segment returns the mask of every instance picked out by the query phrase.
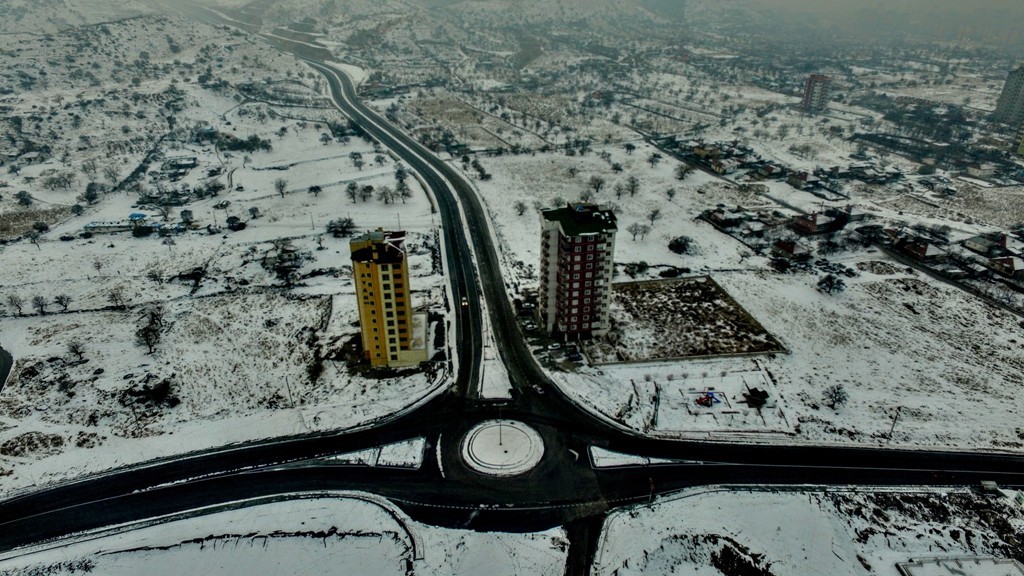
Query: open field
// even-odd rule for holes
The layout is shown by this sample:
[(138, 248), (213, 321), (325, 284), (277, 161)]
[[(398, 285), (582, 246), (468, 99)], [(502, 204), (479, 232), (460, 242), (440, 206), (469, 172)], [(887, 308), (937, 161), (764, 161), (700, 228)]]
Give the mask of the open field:
[(784, 350), (777, 340), (769, 334), (711, 278), (700, 277), (680, 280), (653, 281), (613, 284), (612, 322), (615, 327), (608, 337), (599, 340), (585, 349), (595, 364), (723, 355), (780, 352)]

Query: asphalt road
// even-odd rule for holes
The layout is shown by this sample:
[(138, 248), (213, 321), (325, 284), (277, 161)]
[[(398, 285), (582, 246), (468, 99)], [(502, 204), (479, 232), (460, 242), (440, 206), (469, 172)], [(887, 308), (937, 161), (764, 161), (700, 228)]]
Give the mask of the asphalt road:
[[(358, 102), (352, 85), (343, 74), (324, 64), (325, 51), (294, 42), (272, 39), (280, 48), (296, 52), (326, 77), (339, 107), (422, 177), (435, 195), (443, 224), (447, 269), (452, 284), (456, 321), (454, 341), (459, 365), (455, 388), (411, 414), (368, 430), (304, 436), (192, 454), (85, 479), (0, 502), (0, 550), (80, 531), (252, 497), (321, 490), (363, 490), (389, 498), (413, 517), (427, 523), (485, 530), (526, 531), (570, 524), (574, 571), (584, 570), (595, 531), (593, 520), (607, 509), (692, 486), (711, 484), (854, 485), (968, 485), (985, 479), (1016, 486), (1024, 486), (1024, 456), (802, 446), (763, 446), (655, 440), (622, 431), (594, 417), (563, 397), (536, 364), (516, 325), (482, 206), (470, 186), (450, 167)], [(494, 417), (515, 418), (533, 426), (545, 441), (545, 456), (534, 470), (513, 479), (485, 477), (466, 468), (459, 455), (460, 439), (474, 423)], [(428, 439), (425, 463), (419, 471), (328, 465), (318, 458), (419, 436)], [(482, 314), (480, 296), (486, 298), (492, 331), (515, 390), (513, 401), (503, 406), (476, 401), (472, 385), (480, 377)], [(592, 469), (586, 452), (593, 444), (626, 453), (689, 461), (671, 465), (617, 469)], [(534, 384), (547, 393), (533, 393)]]

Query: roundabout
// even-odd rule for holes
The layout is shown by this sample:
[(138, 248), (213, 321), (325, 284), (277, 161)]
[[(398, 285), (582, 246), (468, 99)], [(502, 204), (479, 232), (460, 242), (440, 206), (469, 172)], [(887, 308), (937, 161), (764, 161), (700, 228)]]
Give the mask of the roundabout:
[(532, 428), (521, 422), (510, 420), (489, 420), (476, 425), (466, 433), (461, 444), (462, 459), (469, 468), (478, 473), (493, 476), (513, 476), (522, 474), (531, 470), (540, 462), (544, 454), (544, 444), (539, 433)]

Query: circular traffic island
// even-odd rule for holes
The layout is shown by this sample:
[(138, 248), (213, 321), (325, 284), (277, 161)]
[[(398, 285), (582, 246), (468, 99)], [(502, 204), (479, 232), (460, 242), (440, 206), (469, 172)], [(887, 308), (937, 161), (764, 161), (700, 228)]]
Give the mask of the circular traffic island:
[(466, 433), (461, 444), (462, 457), (467, 466), (475, 472), (492, 476), (513, 476), (522, 474), (534, 468), (542, 459), (544, 452), (544, 445), (540, 434), (532, 428), (521, 422), (510, 420), (489, 420), (476, 425)]

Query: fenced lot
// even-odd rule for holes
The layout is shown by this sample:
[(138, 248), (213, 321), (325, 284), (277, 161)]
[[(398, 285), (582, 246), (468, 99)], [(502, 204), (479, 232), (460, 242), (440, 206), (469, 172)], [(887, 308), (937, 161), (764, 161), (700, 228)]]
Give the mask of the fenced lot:
[(720, 286), (709, 277), (695, 277), (677, 280), (618, 283), (613, 286), (612, 318), (614, 329), (605, 339), (596, 341), (587, 350), (593, 362), (599, 364), (727, 355), (765, 353), (786, 351), (781, 343), (769, 333)]

